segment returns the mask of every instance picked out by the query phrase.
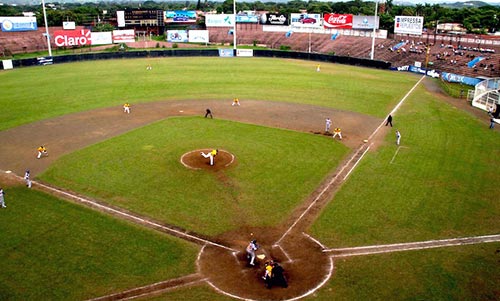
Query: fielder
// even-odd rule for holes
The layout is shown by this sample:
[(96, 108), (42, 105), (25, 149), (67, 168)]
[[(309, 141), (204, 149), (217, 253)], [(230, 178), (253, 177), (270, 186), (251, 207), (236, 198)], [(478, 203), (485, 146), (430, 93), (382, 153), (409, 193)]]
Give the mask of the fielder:
[(2, 188), (0, 186), (0, 205), (2, 208), (6, 208), (5, 202), (4, 199), (4, 192)]
[(240, 106), (240, 103), (238, 98), (234, 98), (233, 101), (232, 106), (236, 106), (234, 105)]
[(48, 156), (48, 153), (45, 147), (44, 146), (40, 146), (40, 148), (39, 146), (37, 150), (38, 152), (37, 159), (39, 159), (43, 156), (42, 155)]
[(342, 140), (342, 136), (341, 129), (339, 128), (335, 128), (334, 130), (334, 134), (332, 138), (335, 139), (335, 138), (338, 134), (340, 140)]
[(124, 113), (130, 114), (130, 105), (129, 103), (126, 103), (123, 105)]
[(214, 157), (218, 154), (218, 150), (216, 149), (214, 149), (210, 152), (205, 154), (204, 152), (201, 152), (201, 155), (206, 158), (210, 158), (210, 165), (213, 166), (214, 164)]
[(330, 128), (332, 124), (332, 122), (330, 118), (326, 118), (325, 123), (325, 132), (329, 132)]
[(26, 186), (29, 188), (33, 187), (32, 186), (32, 182), (30, 178), (30, 171), (28, 168), (25, 172), (24, 178), (26, 183)]
[(399, 145), (400, 145), (401, 134), (400, 134), (399, 130), (396, 130), (396, 144)]

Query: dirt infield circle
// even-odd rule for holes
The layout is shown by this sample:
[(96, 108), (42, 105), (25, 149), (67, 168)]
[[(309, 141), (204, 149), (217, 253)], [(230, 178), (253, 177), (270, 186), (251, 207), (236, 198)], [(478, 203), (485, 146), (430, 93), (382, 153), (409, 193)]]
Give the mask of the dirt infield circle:
[(235, 156), (232, 154), (224, 150), (218, 149), (218, 154), (214, 158), (214, 164), (212, 167), (210, 164), (210, 159), (202, 156), (201, 153), (208, 153), (214, 149), (198, 149), (186, 153), (182, 155), (180, 161), (185, 167), (196, 170), (206, 169), (215, 171), (227, 168), (235, 162)]

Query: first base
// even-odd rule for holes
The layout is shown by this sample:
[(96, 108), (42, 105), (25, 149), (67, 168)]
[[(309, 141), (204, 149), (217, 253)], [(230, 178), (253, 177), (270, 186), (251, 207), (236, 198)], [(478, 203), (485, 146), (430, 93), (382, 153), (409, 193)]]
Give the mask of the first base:
[(4, 172), (6, 173), (11, 173), (13, 171), (8, 170), (6, 171)]
[(362, 141), (365, 143), (367, 143), (369, 141), (366, 139)]

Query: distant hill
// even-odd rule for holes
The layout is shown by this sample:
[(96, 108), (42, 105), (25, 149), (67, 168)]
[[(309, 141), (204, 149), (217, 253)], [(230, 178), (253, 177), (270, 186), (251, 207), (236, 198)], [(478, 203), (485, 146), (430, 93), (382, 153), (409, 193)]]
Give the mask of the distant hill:
[[(425, 2), (432, 5), (437, 4), (443, 7), (453, 8), (462, 9), (460, 8), (472, 7), (495, 6), (500, 6), (500, 3), (492, 3), (481, 1), (475, 1), (457, 2), (442, 0), (426, 0)], [(393, 3), (394, 5), (403, 6), (413, 6), (417, 5), (417, 3), (406, 0), (401, 0), (403, 1), (394, 1)]]

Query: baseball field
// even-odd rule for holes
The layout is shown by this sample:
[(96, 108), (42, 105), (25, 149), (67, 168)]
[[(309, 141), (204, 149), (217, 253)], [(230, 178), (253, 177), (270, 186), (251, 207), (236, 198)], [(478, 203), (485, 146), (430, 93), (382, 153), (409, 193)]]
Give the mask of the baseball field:
[[(450, 98), (439, 91), (438, 79), (424, 79), (412, 74), (324, 63), (318, 73), (314, 61), (254, 58), (164, 58), (98, 61), (35, 67), (0, 72), (0, 187), (4, 188), (7, 208), (0, 209), (0, 300), (112, 300), (135, 297), (145, 300), (455, 300), (500, 299), (500, 205), (498, 201), (500, 137), (497, 129), (489, 130), (487, 114), (470, 107), (465, 100)], [(261, 244), (258, 252), (283, 264), (289, 286), (266, 289), (262, 280), (264, 259), (254, 267), (246, 265), (245, 246), (254, 238)], [(324, 130), (327, 116), (342, 130), (343, 140), (334, 139)], [(199, 153), (217, 148), (221, 154), (212, 166)], [(25, 169), (30, 169), (35, 184), (29, 190), (22, 180)], [(50, 155), (36, 160), (36, 147), (45, 145)], [(394, 127), (385, 126), (384, 119), (392, 111)], [(131, 102), (131, 114), (123, 113), (122, 104)], [(395, 145), (396, 128), (402, 133), (401, 145)], [(211, 108), (214, 118), (204, 118), (206, 108)], [(234, 97), (240, 98), (241, 106), (231, 106)]]

